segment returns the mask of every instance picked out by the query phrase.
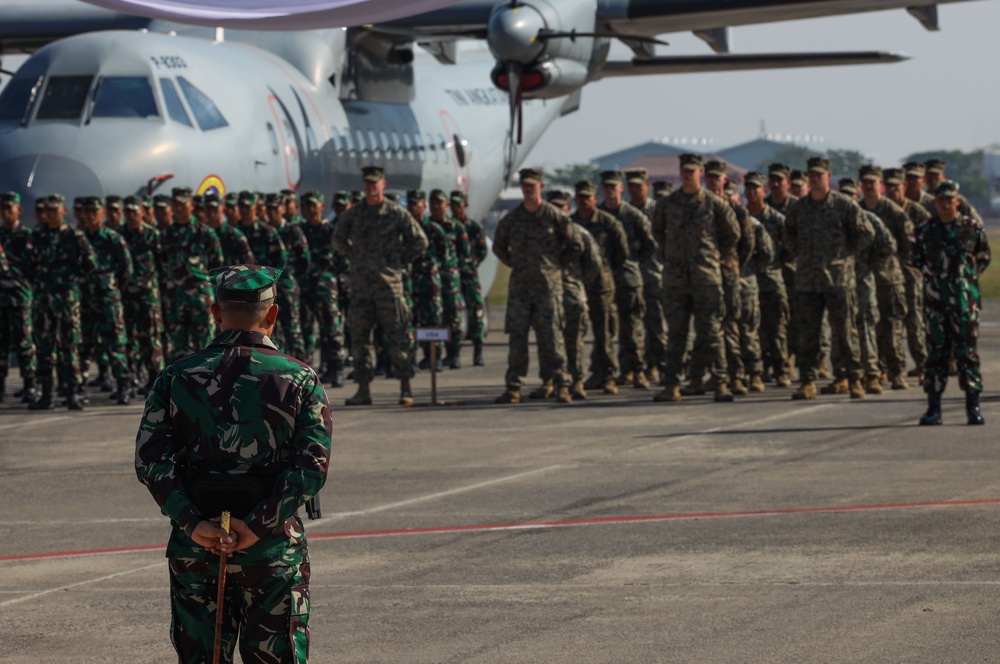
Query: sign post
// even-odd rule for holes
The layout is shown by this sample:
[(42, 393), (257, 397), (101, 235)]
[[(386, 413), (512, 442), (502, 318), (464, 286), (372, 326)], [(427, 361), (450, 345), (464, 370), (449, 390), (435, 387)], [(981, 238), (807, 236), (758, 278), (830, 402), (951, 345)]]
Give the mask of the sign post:
[(437, 399), (436, 384), (438, 343), (443, 341), (446, 342), (450, 341), (451, 333), (449, 328), (417, 328), (416, 331), (417, 342), (430, 342), (430, 363), (431, 379), (432, 405), (441, 405)]

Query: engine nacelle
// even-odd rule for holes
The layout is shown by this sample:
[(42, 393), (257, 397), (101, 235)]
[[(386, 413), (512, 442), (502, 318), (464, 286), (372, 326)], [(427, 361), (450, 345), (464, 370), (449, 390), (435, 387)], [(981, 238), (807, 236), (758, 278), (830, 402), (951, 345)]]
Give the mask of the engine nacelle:
[[(549, 99), (567, 95), (582, 87), (589, 79), (589, 70), (585, 64), (565, 58), (544, 60), (522, 71), (521, 87), (524, 98)], [(507, 69), (502, 63), (498, 63), (491, 73), (492, 82), (500, 89), (509, 92), (509, 83)]]

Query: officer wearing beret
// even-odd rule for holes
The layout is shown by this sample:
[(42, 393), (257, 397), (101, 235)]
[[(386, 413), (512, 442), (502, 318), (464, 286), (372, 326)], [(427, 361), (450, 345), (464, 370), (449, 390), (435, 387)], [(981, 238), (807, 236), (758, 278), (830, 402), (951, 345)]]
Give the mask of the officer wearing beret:
[(0, 246), (4, 247), (8, 266), (6, 272), (0, 276), (0, 401), (2, 401), (8, 369), (8, 359), (11, 353), (16, 354), (23, 385), (21, 396), (24, 403), (32, 403), (36, 397), (37, 360), (32, 325), (32, 304), (34, 297), (29, 275), (33, 251), (32, 232), (21, 221), (21, 196), (13, 191), (0, 193)]
[[(181, 662), (208, 661), (212, 653), (216, 620), (216, 584), (220, 555), (228, 557), (222, 661), (232, 661), (238, 643), (243, 661), (307, 661), (310, 569), (305, 532), (297, 511), (324, 486), (329, 466), (332, 422), (325, 391), (311, 367), (279, 351), (269, 339), (278, 313), (274, 300), (280, 271), (266, 266), (232, 266), (214, 270), (211, 276), (215, 299), (210, 312), (221, 330), (205, 348), (169, 366), (157, 380), (147, 398), (136, 440), (135, 465), (138, 480), (145, 485), (173, 527), (167, 548), (171, 594), (171, 640)], [(229, 535), (211, 520), (225, 510), (233, 514)]]

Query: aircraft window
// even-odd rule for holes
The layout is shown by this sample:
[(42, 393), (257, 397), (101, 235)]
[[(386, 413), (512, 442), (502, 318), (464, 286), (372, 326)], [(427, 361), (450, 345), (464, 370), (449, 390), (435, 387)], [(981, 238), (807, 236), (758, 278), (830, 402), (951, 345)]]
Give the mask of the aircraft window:
[(411, 161), (415, 159), (414, 149), (413, 144), (411, 140), (409, 135), (404, 133), (402, 136), (403, 147), (406, 158)]
[(422, 138), (420, 134), (415, 134), (415, 143), (417, 147), (418, 156), (420, 161), (422, 162), (426, 160), (426, 153)]
[(194, 127), (187, 112), (184, 107), (172, 81), (168, 79), (160, 79), (160, 83), (169, 117), (173, 120), (189, 127)]
[(273, 126), (269, 121), (266, 125), (271, 146), (272, 152), (276, 156), (279, 152), (279, 145), (277, 136), (275, 130)]
[(43, 95), (36, 118), (40, 120), (70, 120), (79, 118), (87, 98), (93, 78), (92, 76), (67, 76), (50, 78)]
[(139, 118), (160, 117), (156, 104), (152, 88), (148, 79), (144, 77), (105, 77), (100, 80), (94, 105), (92, 117)]
[(440, 134), (438, 135), (439, 141), (440, 149), (443, 160), (446, 164), (450, 162), (450, 155), (449, 146), (444, 136)]
[(213, 101), (183, 77), (178, 77), (178, 82), (198, 125), (203, 131), (207, 131), (228, 126), (227, 122)]
[(426, 136), (427, 138), (427, 147), (431, 152), (431, 159), (433, 163), (437, 163), (438, 159), (437, 146), (432, 136), (429, 132)]
[(456, 159), (460, 167), (465, 168), (467, 161), (467, 155), (465, 147), (465, 143), (456, 133), (453, 137), (453, 144), (455, 148)]
[(0, 121), (21, 121), (31, 99), (31, 92), (36, 80), (22, 78), (11, 80), (0, 94)]

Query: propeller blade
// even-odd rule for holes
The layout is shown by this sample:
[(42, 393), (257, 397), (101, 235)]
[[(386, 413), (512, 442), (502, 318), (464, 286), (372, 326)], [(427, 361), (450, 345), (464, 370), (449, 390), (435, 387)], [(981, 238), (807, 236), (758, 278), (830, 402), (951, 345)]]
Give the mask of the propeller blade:
[(510, 111), (510, 133), (512, 138), (516, 137), (516, 143), (520, 145), (521, 141), (522, 73), (523, 69), (520, 63), (512, 61), (505, 62), (507, 71), (509, 84), (508, 83)]

